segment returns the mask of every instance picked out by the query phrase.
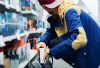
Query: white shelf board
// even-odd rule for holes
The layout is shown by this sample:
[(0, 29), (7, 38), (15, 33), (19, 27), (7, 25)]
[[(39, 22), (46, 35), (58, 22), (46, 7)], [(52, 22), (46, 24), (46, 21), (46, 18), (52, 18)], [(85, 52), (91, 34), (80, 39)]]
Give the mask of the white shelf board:
[(21, 8), (17, 8), (16, 10), (17, 12), (21, 12)]
[(1, 6), (2, 5), (4, 5), (6, 4), (2, 1), (0, 1)]
[(16, 10), (14, 6), (9, 4), (9, 6), (8, 4), (9, 8), (15, 9)]
[(17, 38), (19, 37), (17, 36), (21, 37), (26, 36), (32, 33), (40, 33), (44, 30), (39, 31), (41, 30), (39, 29), (34, 31), (32, 30), (31, 30), (27, 32), (27, 31), (21, 34), (17, 35), (15, 35), (4, 37), (4, 42), (10, 41)]
[(22, 62), (18, 67), (19, 68), (23, 68), (35, 57), (37, 53), (36, 50), (31, 50), (30, 53), (29, 59)]
[(5, 42), (10, 41), (14, 39), (17, 39), (18, 35), (20, 37), (22, 37), (26, 35), (26, 33), (22, 33), (22, 34), (9, 36), (5, 37), (4, 36), (4, 40)]
[(4, 37), (4, 40), (5, 42), (10, 41), (17, 38), (17, 36), (15, 35), (10, 36)]
[(22, 14), (30, 14), (38, 16), (38, 13), (36, 11), (32, 10), (24, 10), (26, 11), (21, 11)]
[(1, 5), (5, 6), (0, 8), (6, 9), (3, 11), (11, 11), (20, 13), (21, 10), (20, 9), (16, 9), (14, 6), (2, 1), (0, 1), (0, 5)]

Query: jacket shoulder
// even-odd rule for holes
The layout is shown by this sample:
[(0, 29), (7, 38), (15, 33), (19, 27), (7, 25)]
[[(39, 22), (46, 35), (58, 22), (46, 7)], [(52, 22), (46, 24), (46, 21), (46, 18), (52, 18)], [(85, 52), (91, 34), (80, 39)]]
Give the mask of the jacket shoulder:
[(65, 10), (64, 15), (65, 17), (65, 14), (69, 11), (75, 10), (78, 14), (79, 16), (81, 14), (81, 10), (80, 7), (76, 6), (77, 5), (73, 5), (69, 7)]

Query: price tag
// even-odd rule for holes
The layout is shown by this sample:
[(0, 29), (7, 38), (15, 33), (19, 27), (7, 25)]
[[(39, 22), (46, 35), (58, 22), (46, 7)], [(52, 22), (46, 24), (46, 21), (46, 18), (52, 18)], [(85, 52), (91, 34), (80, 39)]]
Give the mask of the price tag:
[(16, 37), (17, 35), (17, 40), (20, 40), (20, 36), (17, 32)]
[(5, 45), (4, 39), (2, 35), (0, 35), (0, 47), (4, 47)]

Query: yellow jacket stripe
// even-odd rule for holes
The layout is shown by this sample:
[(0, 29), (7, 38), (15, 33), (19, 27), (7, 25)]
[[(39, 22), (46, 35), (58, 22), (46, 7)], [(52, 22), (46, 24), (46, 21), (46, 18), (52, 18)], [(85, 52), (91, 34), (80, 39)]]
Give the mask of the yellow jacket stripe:
[(72, 48), (76, 50), (86, 45), (87, 41), (86, 35), (84, 30), (83, 27), (79, 27), (78, 31), (79, 29), (79, 34), (76, 39), (77, 40), (74, 40), (72, 44)]

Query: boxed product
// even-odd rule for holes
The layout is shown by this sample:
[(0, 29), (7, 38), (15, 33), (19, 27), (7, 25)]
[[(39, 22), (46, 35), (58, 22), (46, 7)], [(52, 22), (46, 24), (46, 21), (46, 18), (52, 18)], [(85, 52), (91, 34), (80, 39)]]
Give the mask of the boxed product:
[(0, 13), (0, 35), (7, 36), (13, 35), (17, 33), (18, 34), (23, 33), (26, 29), (27, 31), (27, 18), (22, 16), (19, 14), (14, 13), (10, 12), (6, 12), (4, 13)]
[(36, 30), (37, 28), (37, 21), (35, 20), (28, 20), (28, 30)]
[(27, 17), (23, 17), (22, 15), (21, 20), (21, 25), (22, 23), (21, 27), (23, 27), (21, 29), (25, 31), (27, 31)]
[(37, 22), (37, 27), (40, 28), (44, 28), (44, 22), (40, 21)]
[(16, 29), (18, 29), (18, 26), (16, 18), (16, 14), (9, 12), (5, 12), (6, 24), (6, 28), (5, 26), (3, 33), (4, 31), (4, 36), (6, 36), (13, 35)]
[(0, 36), (2, 33), (2, 22), (1, 19), (2, 21), (2, 16), (0, 12)]
[(0, 35), (4, 34), (3, 33), (3, 28), (5, 28), (5, 18), (4, 13), (1, 13), (0, 11)]
[(29, 10), (30, 8), (30, 0), (21, 0), (21, 6), (22, 10)]
[(9, 12), (5, 12), (5, 19), (6, 21), (5, 28), (3, 28), (3, 35), (6, 36), (12, 35), (16, 34), (16, 32), (19, 28), (20, 31), (18, 32), (21, 32), (20, 27), (21, 29), (20, 24), (20, 20), (21, 22), (20, 17), (20, 15), (15, 13)]

